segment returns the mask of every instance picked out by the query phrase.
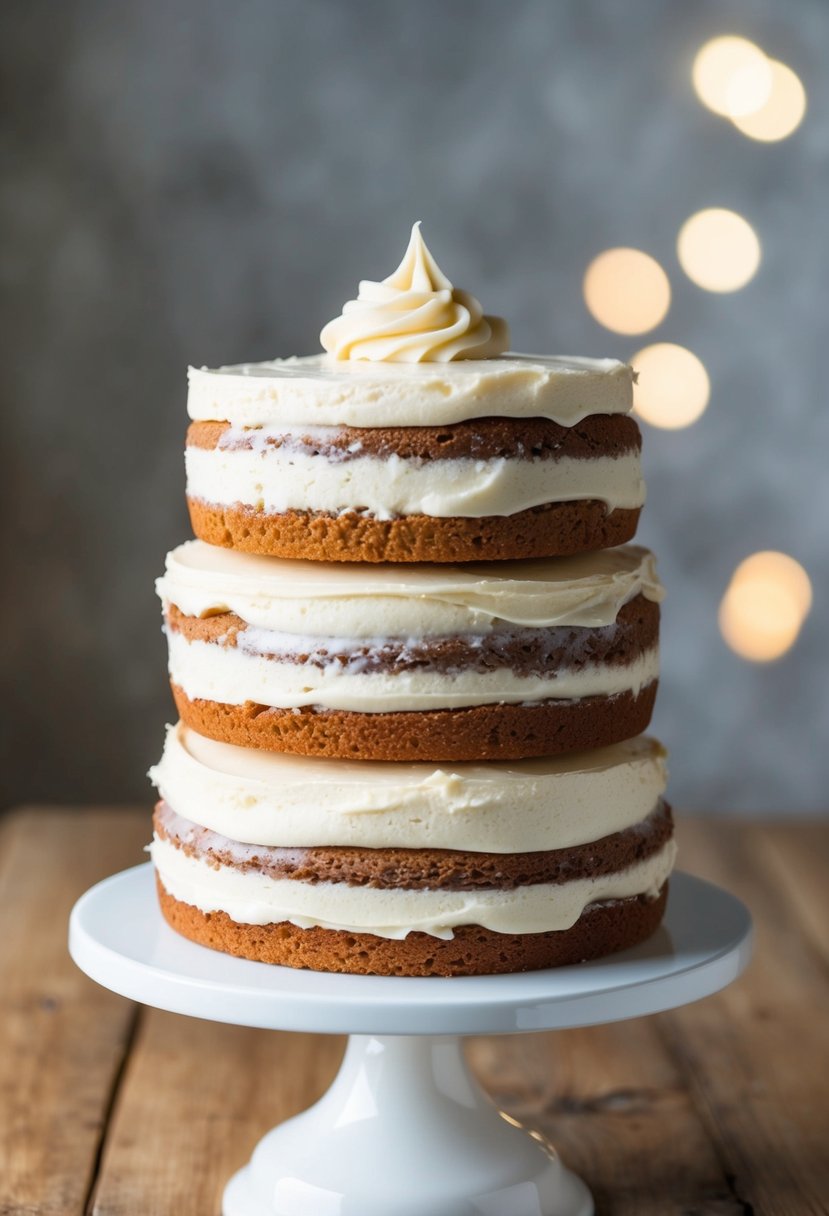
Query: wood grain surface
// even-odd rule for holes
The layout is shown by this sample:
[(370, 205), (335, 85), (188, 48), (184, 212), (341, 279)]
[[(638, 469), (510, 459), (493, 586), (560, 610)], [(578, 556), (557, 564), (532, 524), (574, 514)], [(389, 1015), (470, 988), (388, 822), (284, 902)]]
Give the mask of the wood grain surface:
[[(829, 1060), (829, 890), (826, 883), (829, 823), (690, 820), (680, 825), (681, 866), (725, 885), (748, 902), (757, 923), (756, 957), (742, 979), (715, 997), (667, 1014), (585, 1030), (470, 1040), (469, 1059), (482, 1084), (508, 1113), (551, 1138), (593, 1190), (600, 1216), (808, 1216), (829, 1213), (827, 1064)], [(66, 952), (66, 922), (72, 902), (90, 883), (141, 859), (149, 822), (147, 811), (31, 809), (7, 814), (0, 827), (0, 1216), (218, 1216), (222, 1186), (268, 1128), (316, 1100), (333, 1077), (344, 1047), (340, 1038), (247, 1030), (138, 1008), (95, 985), (74, 968)]]

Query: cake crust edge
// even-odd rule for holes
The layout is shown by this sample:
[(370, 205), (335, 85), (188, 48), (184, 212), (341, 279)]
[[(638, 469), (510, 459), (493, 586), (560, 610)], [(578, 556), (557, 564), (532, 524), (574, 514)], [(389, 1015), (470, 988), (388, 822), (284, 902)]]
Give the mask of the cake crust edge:
[(241, 505), (225, 506), (187, 497), (192, 528), (197, 538), (210, 544), (249, 553), (291, 559), (342, 562), (446, 563), (511, 560), (564, 556), (616, 547), (630, 541), (635, 535), (641, 508), (607, 510), (605, 503), (594, 499), (550, 503), (511, 515), (476, 518), (415, 515), (383, 520), (347, 511), (339, 515), (293, 510), (273, 515)]
[(170, 684), (180, 719), (198, 733), (218, 741), (275, 752), (318, 757), (388, 761), (473, 762), (487, 760), (513, 760), (591, 750), (632, 738), (648, 729), (659, 683), (656, 679), (635, 694), (631, 691), (558, 702), (550, 700), (536, 704), (497, 704), (454, 709), (368, 713), (342, 710), (284, 709), (252, 704), (236, 705), (188, 697), (180, 686)]

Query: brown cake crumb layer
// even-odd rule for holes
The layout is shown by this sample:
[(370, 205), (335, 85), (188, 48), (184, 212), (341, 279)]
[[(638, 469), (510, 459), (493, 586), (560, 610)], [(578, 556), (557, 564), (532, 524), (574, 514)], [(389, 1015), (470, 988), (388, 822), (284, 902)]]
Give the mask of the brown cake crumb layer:
[(301, 427), (287, 429), (281, 434), (270, 430), (265, 440), (256, 428), (240, 429), (223, 422), (192, 422), (188, 428), (186, 446), (204, 449), (238, 450), (263, 445), (267, 448), (289, 447), (340, 462), (366, 457), (383, 459), (392, 456), (423, 461), (446, 459), (584, 459), (619, 456), (641, 450), (641, 434), (635, 420), (627, 415), (590, 415), (570, 428), (543, 418), (517, 419), (490, 417), (439, 427), (382, 427), (376, 428), (316, 427), (311, 435), (303, 434)]
[[(405, 641), (390, 639), (379, 645), (361, 645), (358, 639), (347, 649), (338, 648), (336, 639), (318, 638), (315, 651), (285, 651), (264, 653), (259, 649), (249, 652), (278, 662), (324, 667), (337, 662), (344, 668), (357, 661), (361, 674), (384, 673), (399, 674), (414, 670), (445, 674), (459, 671), (484, 673), (505, 668), (523, 677), (564, 670), (578, 670), (588, 663), (616, 667), (629, 665), (658, 642), (660, 606), (641, 594), (621, 607), (615, 622), (603, 627), (588, 628), (567, 626), (550, 628), (503, 629), (472, 637), (461, 635)], [(203, 618), (186, 615), (171, 603), (165, 613), (168, 628), (191, 640), (247, 651), (245, 640), (246, 621), (230, 611)]]
[(475, 925), (457, 927), (451, 940), (443, 940), (415, 931), (402, 940), (389, 940), (374, 935), (319, 928), (301, 929), (286, 921), (263, 926), (237, 923), (221, 912), (207, 914), (172, 897), (157, 878), (160, 907), (169, 925), (188, 939), (218, 951), (258, 961), (317, 971), (396, 976), (454, 976), (519, 972), (569, 965), (598, 958), (637, 945), (655, 933), (664, 914), (668, 889), (666, 882), (656, 900), (641, 896), (589, 905), (574, 926), (567, 930), (527, 935), (500, 934)]
[(475, 706), (470, 708), (386, 713), (366, 713), (308, 708), (285, 710), (248, 703), (241, 706), (188, 697), (179, 686), (171, 684), (180, 719), (198, 733), (216, 740), (269, 751), (346, 759), (454, 762), (494, 759), (505, 760), (549, 756), (607, 746), (644, 732), (650, 721), (658, 683), (654, 680), (637, 694), (627, 691), (609, 697), (595, 696), (566, 701), (547, 701), (534, 704)]
[(372, 562), (421, 562), (444, 563), (505, 560), (563, 556), (618, 546), (634, 538), (640, 513), (640, 508), (608, 510), (603, 502), (590, 500), (546, 504), (507, 516), (440, 518), (414, 514), (385, 521), (351, 512), (338, 515), (294, 510), (272, 515), (238, 504), (228, 507), (187, 497), (192, 529), (198, 538), (210, 544), (261, 555), (323, 561)]
[(596, 878), (626, 870), (661, 850), (674, 833), (670, 808), (662, 802), (646, 820), (627, 829), (588, 843), (555, 850), (500, 854), (429, 848), (287, 847), (242, 845), (180, 816), (163, 801), (157, 804), (153, 819), (155, 833), (188, 856), (206, 860), (208, 864), (264, 874), (273, 879), (287, 879), (309, 883), (344, 883), (350, 886), (418, 890), (510, 890), (534, 884), (563, 884), (575, 880)]

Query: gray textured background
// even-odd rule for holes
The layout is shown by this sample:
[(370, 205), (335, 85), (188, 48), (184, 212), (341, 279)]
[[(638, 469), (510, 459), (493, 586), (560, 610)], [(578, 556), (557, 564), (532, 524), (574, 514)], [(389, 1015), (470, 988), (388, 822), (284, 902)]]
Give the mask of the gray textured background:
[[(448, 274), (510, 320), (517, 349), (627, 356), (650, 340), (680, 341), (701, 355), (712, 377), (712, 403), (697, 426), (674, 434), (645, 428), (649, 497), (641, 539), (656, 549), (669, 590), (664, 633), (664, 674), (656, 727), (673, 749), (673, 799), (682, 806), (724, 809), (814, 809), (827, 804), (825, 667), (829, 425), (825, 370), (829, 172), (829, 5), (823, 0), (728, 3), (679, 0), (369, 3), (325, 0), (5, 2), (0, 42), (4, 79), (0, 221), (5, 238), (2, 268), (3, 529), (4, 801), (149, 798), (143, 772), (158, 753), (170, 710), (153, 582), (167, 549), (186, 536), (182, 459), (186, 367), (315, 351), (319, 328), (353, 292), (358, 277), (382, 277), (395, 267), (415, 217)], [(751, 142), (698, 105), (689, 82), (690, 59), (701, 41), (723, 32), (743, 33), (797, 69), (810, 95), (808, 119), (794, 137), (774, 146)], [(735, 563), (760, 548), (781, 548), (803, 561), (815, 584), (816, 606), (794, 651), (774, 665), (751, 665), (731, 654), (718, 635), (715, 608)], [(581, 275), (595, 252), (619, 244), (650, 250), (669, 271), (675, 300), (664, 325), (640, 340), (614, 337), (591, 320), (581, 300)], [(712, 204), (733, 207), (752, 221), (765, 247), (762, 270), (743, 292), (718, 297), (696, 289), (679, 271), (673, 249), (678, 226), (692, 211)]]

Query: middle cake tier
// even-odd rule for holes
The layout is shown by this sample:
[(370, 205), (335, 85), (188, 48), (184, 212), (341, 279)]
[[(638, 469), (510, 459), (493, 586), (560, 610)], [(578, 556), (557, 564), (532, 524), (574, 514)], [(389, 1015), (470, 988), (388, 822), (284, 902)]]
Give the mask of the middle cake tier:
[(164, 607), (172, 688), (182, 721), (215, 740), (272, 751), (355, 759), (452, 761), (525, 758), (601, 747), (641, 734), (650, 721), (657, 685), (659, 606), (663, 593), (650, 552), (634, 545), (571, 558), (453, 567), (375, 565), (362, 567), (251, 556), (192, 541), (172, 550), (157, 588)]

